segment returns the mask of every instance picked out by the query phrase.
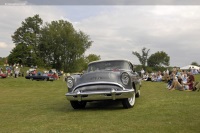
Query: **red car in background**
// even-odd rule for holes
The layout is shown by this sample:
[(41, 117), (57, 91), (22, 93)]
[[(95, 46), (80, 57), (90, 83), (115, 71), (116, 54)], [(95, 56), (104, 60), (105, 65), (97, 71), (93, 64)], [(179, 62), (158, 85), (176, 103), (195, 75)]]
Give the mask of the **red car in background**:
[(57, 73), (56, 69), (50, 69), (48, 75), (49, 76), (53, 77), (55, 79), (59, 79), (58, 73)]
[(2, 73), (0, 74), (0, 78), (6, 78), (8, 76), (6, 74)]
[(48, 75), (47, 73), (48, 77), (53, 77), (54, 79), (58, 79), (60, 77), (55, 73), (48, 73)]

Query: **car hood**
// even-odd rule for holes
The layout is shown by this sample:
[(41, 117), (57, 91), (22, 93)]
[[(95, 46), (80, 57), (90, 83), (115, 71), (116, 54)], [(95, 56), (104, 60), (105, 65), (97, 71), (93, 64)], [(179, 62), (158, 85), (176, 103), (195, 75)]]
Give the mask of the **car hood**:
[(84, 83), (99, 82), (121, 82), (120, 77), (121, 72), (119, 71), (94, 71), (96, 72), (91, 72), (83, 74), (77, 81), (77, 85)]

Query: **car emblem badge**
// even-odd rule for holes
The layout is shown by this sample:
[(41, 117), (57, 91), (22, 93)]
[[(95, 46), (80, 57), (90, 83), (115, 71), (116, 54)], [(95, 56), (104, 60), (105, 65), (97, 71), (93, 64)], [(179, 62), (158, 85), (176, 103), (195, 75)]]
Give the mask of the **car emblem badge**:
[(92, 77), (91, 80), (99, 80), (103, 78), (100, 77)]

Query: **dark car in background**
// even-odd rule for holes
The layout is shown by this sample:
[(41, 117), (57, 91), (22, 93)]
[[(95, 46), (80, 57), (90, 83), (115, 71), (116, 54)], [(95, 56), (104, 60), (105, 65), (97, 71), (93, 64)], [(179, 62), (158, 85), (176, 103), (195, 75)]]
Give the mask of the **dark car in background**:
[(135, 102), (135, 97), (140, 97), (141, 78), (138, 74), (138, 73), (134, 71), (134, 67), (132, 63), (130, 61), (126, 60), (101, 60), (103, 61), (99, 61), (91, 62), (88, 66), (88, 68), (86, 72), (85, 72), (81, 75), (74, 75), (68, 76), (66, 80), (68, 89), (68, 92), (65, 94), (68, 100), (70, 101), (71, 105), (74, 109), (78, 109), (85, 108), (87, 102), (103, 100), (121, 100), (122, 104), (124, 108), (130, 108), (134, 106)]
[(54, 76), (51, 75), (50, 77), (48, 74), (38, 74), (36, 75), (29, 75), (25, 76), (26, 79), (35, 80), (40, 81), (38, 80), (50, 81), (54, 81), (55, 80)]

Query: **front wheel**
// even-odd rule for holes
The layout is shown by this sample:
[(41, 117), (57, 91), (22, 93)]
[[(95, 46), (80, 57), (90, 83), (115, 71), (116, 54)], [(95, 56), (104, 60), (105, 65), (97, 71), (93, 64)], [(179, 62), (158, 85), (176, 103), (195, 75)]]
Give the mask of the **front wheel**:
[(124, 99), (122, 100), (122, 104), (124, 108), (132, 108), (134, 106), (135, 102), (135, 94), (134, 92), (133, 97)]
[(80, 101), (70, 101), (71, 105), (74, 109), (84, 109), (86, 105), (87, 102), (83, 101), (78, 102)]
[(137, 91), (136, 96), (137, 98), (140, 97), (141, 92), (140, 91), (139, 89), (138, 92)]

